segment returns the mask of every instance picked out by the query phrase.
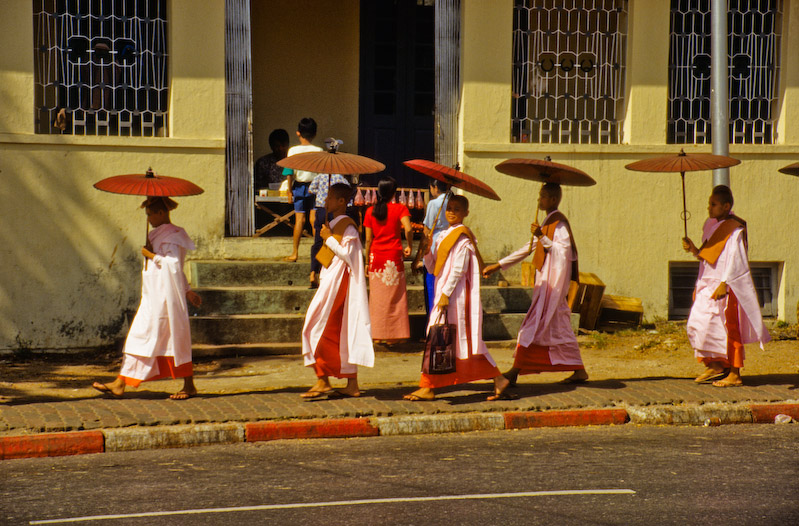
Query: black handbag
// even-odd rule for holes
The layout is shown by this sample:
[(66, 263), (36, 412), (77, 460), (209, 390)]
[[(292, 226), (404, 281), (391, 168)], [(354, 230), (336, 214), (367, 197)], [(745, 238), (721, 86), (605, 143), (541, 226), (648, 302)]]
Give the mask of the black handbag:
[(448, 324), (446, 311), (443, 312), (443, 323), (440, 323), (442, 315), (440, 313), (436, 321), (430, 328), (427, 335), (422, 364), (422, 373), (434, 375), (439, 374), (448, 374), (456, 372), (456, 355), (454, 341), (456, 334), (456, 324)]

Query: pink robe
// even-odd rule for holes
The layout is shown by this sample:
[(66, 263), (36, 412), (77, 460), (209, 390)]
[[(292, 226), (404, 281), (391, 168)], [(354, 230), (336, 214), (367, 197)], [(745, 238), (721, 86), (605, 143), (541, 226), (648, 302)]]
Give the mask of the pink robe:
[[(451, 248), (440, 272), (435, 278), (433, 306), (437, 305), (443, 295), (448, 295), (447, 322), (456, 325), (456, 372), (440, 375), (422, 374), (419, 385), (423, 388), (435, 388), (481, 380), (495, 378), (500, 373), (482, 338), (482, 323), (483, 313), (480, 298), (480, 263), (474, 246), (468, 236), (462, 234)], [(440, 245), (452, 231), (462, 225), (456, 224), (441, 232), (434, 242), (432, 250), (425, 255), (424, 262), (429, 273), (434, 273), (437, 255)], [(427, 330), (438, 321), (440, 310), (434, 307), (429, 318)]]
[[(535, 243), (541, 243), (548, 251), (541, 270), (536, 270), (531, 304), (521, 326), (517, 341), (518, 347), (527, 348), (533, 344), (548, 348), (549, 360), (552, 365), (564, 365), (584, 368), (577, 340), (571, 325), (571, 312), (568, 306), (567, 298), (572, 272), (572, 262), (576, 260), (567, 226), (562, 221), (555, 228), (554, 239), (550, 239), (545, 236), (536, 240), (532, 246), (530, 241), (523, 247), (498, 262), (503, 270), (522, 261), (535, 250)], [(544, 224), (551, 214), (544, 219)]]
[(191, 341), (186, 293), (190, 288), (182, 269), (187, 250), (194, 250), (195, 246), (183, 228), (167, 223), (150, 230), (148, 237), (156, 255), (142, 271), (142, 295), (141, 302), (130, 328), (124, 347), (125, 356), (119, 376), (143, 381), (161, 376), (166, 372), (159, 370), (158, 358), (172, 358), (176, 367), (192, 362)]
[[(746, 247), (744, 243), (744, 228), (738, 227), (729, 237), (715, 265), (701, 260), (695, 291), (695, 298), (687, 323), (687, 335), (697, 358), (727, 359), (728, 339), (726, 324), (726, 311), (728, 295), (716, 301), (710, 297), (723, 280), (738, 300), (738, 322), (742, 344), (760, 342), (761, 347), (770, 340), (770, 336), (762, 320), (759, 304), (749, 268), (749, 264)], [(702, 241), (707, 241), (721, 223), (715, 219), (710, 218), (704, 223)]]
[[(453, 246), (440, 274), (436, 276), (434, 290), (434, 306), (439, 303), (442, 293), (450, 298), (447, 313), (448, 321), (457, 325), (456, 353), (458, 359), (467, 359), (471, 353), (485, 355), (491, 364), (495, 365), (482, 338), (482, 325), (483, 313), (480, 298), (480, 269), (474, 246), (467, 236), (462, 235)], [(431, 251), (424, 256), (424, 263), (429, 273), (434, 273), (437, 251), (440, 244), (450, 232), (461, 225), (456, 224), (441, 232), (437, 238)], [(438, 309), (436, 308), (430, 314), (427, 330), (437, 321)], [(471, 300), (467, 312), (467, 292)]]
[[(302, 351), (305, 366), (311, 366), (316, 362), (315, 353), (323, 334), (345, 272), (349, 271), (349, 282), (341, 325), (341, 333), (339, 341), (341, 373), (350, 374), (357, 372), (357, 365), (370, 367), (374, 366), (374, 351), (372, 341), (362, 244), (357, 229), (352, 226), (347, 226), (340, 243), (331, 235), (325, 243), (336, 254), (328, 268), (322, 268), (319, 276), (320, 284), (308, 308), (302, 333)], [(347, 216), (341, 215), (330, 221), (330, 229)]]

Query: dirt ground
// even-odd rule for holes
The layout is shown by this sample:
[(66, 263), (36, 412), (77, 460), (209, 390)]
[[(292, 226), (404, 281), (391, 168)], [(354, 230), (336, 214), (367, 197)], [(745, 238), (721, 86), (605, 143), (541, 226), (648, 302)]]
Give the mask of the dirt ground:
[[(578, 336), (586, 369), (593, 380), (658, 377), (691, 378), (699, 374), (703, 368), (696, 361), (687, 340), (684, 322), (664, 322), (653, 325), (611, 333), (592, 332)], [(113, 349), (98, 349), (79, 353), (13, 354), (0, 355), (0, 405), (85, 398), (100, 395), (90, 387), (93, 380), (112, 381), (118, 372), (121, 360), (120, 352)], [(197, 387), (202, 392), (219, 394), (249, 392), (262, 392), (274, 389), (307, 387), (314, 381), (313, 373), (302, 366), (298, 348), (296, 355), (270, 356), (237, 355), (233, 352), (224, 357), (195, 356), (194, 367)], [(409, 387), (418, 383), (422, 346), (421, 341), (398, 345), (390, 349), (378, 344), (375, 368), (360, 368), (359, 379), (362, 386)], [(771, 328), (772, 341), (762, 350), (756, 345), (747, 345), (744, 377), (768, 374), (794, 374), (799, 368), (799, 342), (796, 338), (797, 325)], [(514, 341), (489, 342), (490, 351), (502, 371), (512, 365)], [(138, 392), (165, 393), (178, 391), (182, 383), (179, 379), (143, 383)], [(566, 377), (567, 373), (551, 373), (525, 377), (525, 382), (548, 383)]]

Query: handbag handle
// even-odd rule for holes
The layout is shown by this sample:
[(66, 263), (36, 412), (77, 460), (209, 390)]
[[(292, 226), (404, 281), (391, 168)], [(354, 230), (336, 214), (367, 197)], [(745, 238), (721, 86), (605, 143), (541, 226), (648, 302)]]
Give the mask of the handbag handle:
[(448, 308), (444, 309), (438, 309), (438, 314), (435, 320), (434, 324), (440, 324), (440, 322), (443, 315), (445, 325), (448, 324)]

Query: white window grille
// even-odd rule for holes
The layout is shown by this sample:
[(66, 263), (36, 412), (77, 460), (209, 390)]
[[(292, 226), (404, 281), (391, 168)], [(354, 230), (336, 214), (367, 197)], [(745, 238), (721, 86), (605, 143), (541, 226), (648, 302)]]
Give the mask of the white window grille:
[(35, 132), (44, 134), (61, 133), (81, 135), (167, 136), (168, 107), (167, 0), (33, 0), (35, 83)]
[[(775, 113), (779, 75), (779, 55), (782, 19), (782, 0), (728, 0), (727, 24), (728, 28), (729, 98), (730, 142), (738, 144), (767, 144), (775, 142)], [(711, 23), (710, 0), (672, 0), (669, 71), (669, 103), (668, 144), (698, 144), (711, 143), (710, 100), (711, 82)]]
[(598, 144), (619, 143), (622, 135), (628, 2), (624, 0), (515, 0), (514, 7), (512, 105), (512, 142), (533, 143), (575, 143)]
[[(699, 270), (699, 262), (669, 262), (669, 319), (684, 319), (688, 317), (693, 301), (693, 293)], [(750, 271), (763, 317), (777, 317), (777, 301), (778, 279), (781, 263), (769, 262), (750, 262)]]

